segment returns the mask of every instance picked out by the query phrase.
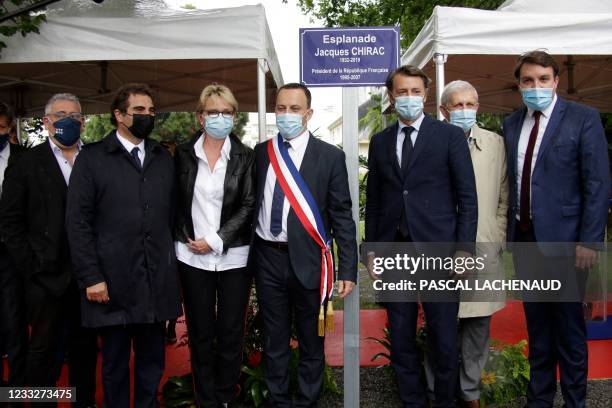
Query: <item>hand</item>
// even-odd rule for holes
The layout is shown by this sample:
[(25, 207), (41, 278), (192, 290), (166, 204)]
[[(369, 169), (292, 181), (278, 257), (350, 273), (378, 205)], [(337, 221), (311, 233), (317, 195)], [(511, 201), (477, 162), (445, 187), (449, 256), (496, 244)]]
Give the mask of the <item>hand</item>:
[(105, 282), (102, 282), (86, 288), (86, 296), (89, 301), (99, 303), (105, 304), (109, 302), (109, 296), (107, 286)]
[(373, 252), (368, 252), (367, 257), (367, 261), (366, 267), (369, 274), (372, 280), (376, 281), (381, 279), (380, 275), (374, 272), (374, 263), (375, 253)]
[(456, 278), (459, 279), (466, 279), (471, 271), (472, 270), (466, 267), (465, 266), (466, 260), (467, 258), (471, 258), (473, 256), (469, 252), (461, 250), (457, 250), (454, 255), (454, 259), (463, 258), (463, 264), (462, 264), (465, 270), (461, 273), (460, 273), (453, 271), (452, 275)]
[(594, 250), (577, 244), (575, 251), (576, 258), (575, 263), (576, 268), (584, 269), (588, 269), (594, 266), (597, 261), (597, 252)]
[(212, 250), (209, 245), (205, 239), (194, 240), (188, 239), (187, 247), (194, 253), (197, 254), (206, 254), (212, 251)]
[(351, 281), (342, 280), (338, 280), (338, 288), (337, 292), (339, 296), (343, 299), (350, 294), (353, 289), (355, 285), (355, 283)]

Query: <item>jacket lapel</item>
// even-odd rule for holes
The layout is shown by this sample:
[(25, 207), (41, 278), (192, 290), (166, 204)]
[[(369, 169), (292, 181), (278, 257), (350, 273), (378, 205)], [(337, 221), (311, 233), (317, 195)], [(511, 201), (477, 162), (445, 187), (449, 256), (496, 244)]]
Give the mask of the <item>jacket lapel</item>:
[(314, 136), (309, 132), (309, 140), (308, 140), (303, 158), (300, 168), (298, 169), (303, 178), (306, 179), (305, 175), (306, 176), (315, 173), (316, 167), (317, 148), (316, 144), (316, 140)]
[(385, 138), (388, 144), (387, 149), (387, 154), (393, 169), (399, 179), (402, 179), (401, 169), (398, 161), (397, 154), (397, 142), (399, 123), (396, 121), (394, 125), (386, 129), (388, 133)]
[[(161, 152), (159, 151), (164, 148), (157, 142), (148, 138), (145, 142), (145, 157), (142, 169), (143, 173), (149, 167), (154, 158)], [(137, 164), (132, 160), (131, 160), (136, 168), (138, 168)]]
[(507, 148), (509, 149), (510, 157), (509, 163), (512, 167), (513, 173), (515, 176), (518, 172), (518, 144), (523, 123), (525, 119), (527, 112), (527, 108), (523, 108), (521, 113), (516, 121), (509, 126), (509, 129), (504, 129), (503, 132), (507, 142)]
[(541, 163), (542, 158), (550, 146), (551, 142), (562, 119), (564, 115), (566, 108), (566, 103), (562, 98), (558, 97), (557, 101), (547, 125), (544, 135), (543, 135), (535, 165), (537, 167), (538, 163)]
[(50, 145), (50, 141), (46, 140), (44, 143), (46, 147), (39, 151), (39, 170), (50, 180), (60, 189), (61, 193), (65, 195), (67, 187), (63, 174)]
[(431, 127), (433, 120), (427, 114), (423, 113), (425, 116), (418, 131), (417, 137), (414, 148), (412, 154), (410, 158), (410, 162), (407, 167), (408, 167), (408, 172), (410, 171), (419, 155), (423, 150), (427, 143), (427, 141), (431, 136)]

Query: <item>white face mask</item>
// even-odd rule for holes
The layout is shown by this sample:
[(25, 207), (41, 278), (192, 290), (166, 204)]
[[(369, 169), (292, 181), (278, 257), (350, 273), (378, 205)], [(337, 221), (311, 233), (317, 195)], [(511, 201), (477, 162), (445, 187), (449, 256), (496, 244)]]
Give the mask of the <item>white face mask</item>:
[(282, 137), (287, 140), (291, 140), (300, 135), (303, 131), (304, 127), (302, 123), (303, 119), (302, 114), (296, 114), (287, 113), (283, 114), (276, 114), (276, 124)]
[(395, 109), (398, 113), (401, 118), (408, 120), (416, 120), (422, 114), (424, 106), (423, 96), (401, 96), (395, 98)]

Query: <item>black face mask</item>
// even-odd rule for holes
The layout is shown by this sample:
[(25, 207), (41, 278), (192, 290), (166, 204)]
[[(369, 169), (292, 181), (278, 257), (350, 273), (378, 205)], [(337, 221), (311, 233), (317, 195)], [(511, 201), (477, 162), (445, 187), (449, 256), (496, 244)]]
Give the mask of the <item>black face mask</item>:
[(155, 117), (148, 114), (132, 114), (133, 121), (133, 125), (127, 128), (132, 134), (134, 136), (140, 139), (144, 139), (150, 135), (154, 128)]
[(4, 150), (4, 148), (8, 145), (9, 139), (9, 134), (7, 133), (5, 134), (0, 134), (0, 151)]

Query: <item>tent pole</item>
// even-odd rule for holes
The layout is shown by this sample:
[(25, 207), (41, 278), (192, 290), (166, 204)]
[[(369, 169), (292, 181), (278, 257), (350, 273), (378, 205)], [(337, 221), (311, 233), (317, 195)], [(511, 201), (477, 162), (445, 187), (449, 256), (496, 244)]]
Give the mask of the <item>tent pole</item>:
[(257, 65), (257, 76), (258, 98), (258, 119), (259, 141), (262, 142), (266, 140), (266, 98), (265, 75), (265, 59), (259, 57)]
[(447, 55), (443, 54), (435, 53), (434, 56), (434, 60), (436, 67), (436, 112), (438, 120), (443, 120), (444, 118), (440, 110), (442, 93), (445, 85), (445, 78), (444, 65), (447, 60)]
[[(359, 310), (360, 306), (359, 295), (359, 286), (357, 283), (350, 295), (344, 299), (344, 326), (343, 341), (344, 363), (344, 407), (359, 407), (360, 376), (359, 371), (359, 335), (360, 331), (359, 324)], [(345, 153), (350, 193), (352, 202), (352, 214), (356, 227), (359, 232), (359, 149), (358, 140), (359, 136), (358, 127), (358, 87), (342, 87), (342, 94), (342, 146)], [(357, 239), (359, 240), (359, 233)]]
[(21, 117), (17, 116), (15, 120), (16, 121), (15, 124), (16, 129), (17, 143), (20, 145), (22, 145), (21, 136), (22, 131), (21, 124)]

